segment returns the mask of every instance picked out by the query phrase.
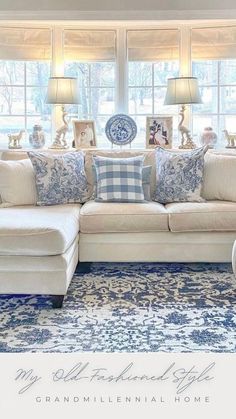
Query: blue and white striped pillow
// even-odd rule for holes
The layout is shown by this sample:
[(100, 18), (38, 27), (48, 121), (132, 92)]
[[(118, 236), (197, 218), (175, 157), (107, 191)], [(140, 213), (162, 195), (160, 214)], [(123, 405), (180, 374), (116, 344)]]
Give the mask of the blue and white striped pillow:
[(101, 202), (144, 202), (144, 194), (142, 184), (142, 172), (144, 156), (139, 156), (131, 158), (110, 158), (95, 156), (93, 158), (97, 176), (97, 196), (95, 200)]

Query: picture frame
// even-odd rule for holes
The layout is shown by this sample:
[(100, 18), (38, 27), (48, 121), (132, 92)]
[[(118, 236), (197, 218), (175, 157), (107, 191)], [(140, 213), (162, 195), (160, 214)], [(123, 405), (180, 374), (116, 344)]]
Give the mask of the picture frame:
[(75, 145), (76, 150), (77, 149), (86, 148), (94, 148), (98, 145), (97, 144), (95, 125), (95, 121), (93, 120), (72, 120)]
[(146, 117), (146, 148), (155, 148), (159, 146), (169, 149), (172, 148), (173, 132), (173, 116), (168, 115), (154, 116)]

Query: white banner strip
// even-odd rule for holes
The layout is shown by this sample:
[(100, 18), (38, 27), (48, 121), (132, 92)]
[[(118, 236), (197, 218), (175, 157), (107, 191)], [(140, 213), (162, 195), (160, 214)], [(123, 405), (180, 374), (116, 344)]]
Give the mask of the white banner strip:
[(235, 411), (235, 394), (236, 354), (216, 354), (190, 353), (180, 354), (148, 353), (116, 353), (38, 354), (25, 353), (21, 354), (0, 354), (0, 404), (1, 418), (7, 419), (24, 418), (44, 419), (53, 418), (110, 418), (127, 417), (142, 418), (148, 414), (148, 418), (183, 418), (199, 419), (212, 418), (216, 419), (224, 417), (226, 413)]

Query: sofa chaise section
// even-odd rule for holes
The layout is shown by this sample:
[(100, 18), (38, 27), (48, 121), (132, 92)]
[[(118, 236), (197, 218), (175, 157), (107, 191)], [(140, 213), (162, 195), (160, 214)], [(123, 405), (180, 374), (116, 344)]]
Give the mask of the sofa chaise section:
[(46, 294), (57, 296), (54, 300), (55, 305), (61, 304), (65, 295), (77, 265), (78, 261), (79, 217), (80, 205), (73, 204), (46, 207), (26, 206), (21, 207), (1, 208), (0, 211), (0, 293), (32, 294)]

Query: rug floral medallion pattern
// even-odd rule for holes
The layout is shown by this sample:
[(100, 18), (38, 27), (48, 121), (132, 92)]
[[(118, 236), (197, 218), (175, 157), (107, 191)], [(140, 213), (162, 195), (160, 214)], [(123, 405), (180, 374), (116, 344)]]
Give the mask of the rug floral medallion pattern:
[(80, 264), (70, 286), (62, 309), (52, 309), (50, 297), (44, 296), (0, 296), (0, 352), (150, 352), (236, 352), (236, 281), (230, 264), (202, 264), (126, 263), (121, 264), (109, 263), (93, 263), (87, 270)]

